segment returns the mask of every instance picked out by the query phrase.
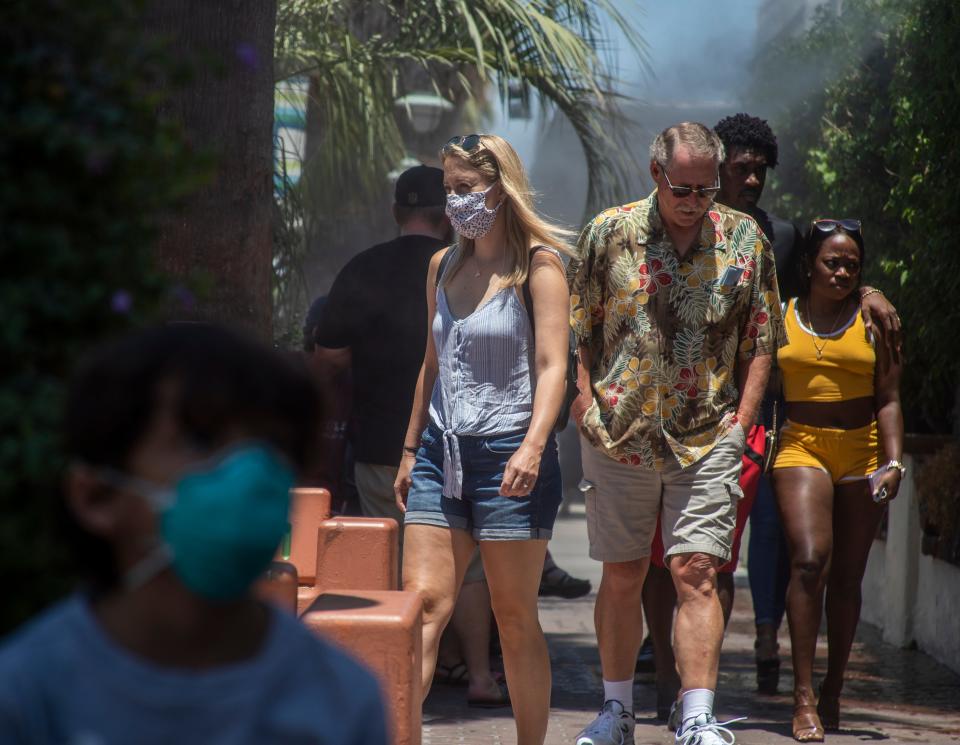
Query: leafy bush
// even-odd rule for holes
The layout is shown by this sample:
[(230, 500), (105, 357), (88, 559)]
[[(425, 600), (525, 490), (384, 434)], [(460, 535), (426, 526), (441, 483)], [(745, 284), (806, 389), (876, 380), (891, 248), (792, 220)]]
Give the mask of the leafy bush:
[(960, 110), (960, 59), (953, 48), (960, 33), (960, 7), (952, 0), (848, 0), (839, 12), (824, 8), (808, 33), (790, 43), (769, 49), (758, 66), (757, 104), (790, 96), (772, 116), (781, 145), (782, 165), (771, 182), (772, 210), (802, 222), (818, 216), (862, 218), (868, 254), (867, 280), (883, 289), (896, 305), (905, 325), (906, 372), (902, 390), (907, 425), (910, 429), (946, 432), (957, 426), (957, 391), (960, 380), (960, 359), (952, 340), (960, 323), (960, 256), (953, 243), (960, 227), (960, 152), (956, 147), (956, 118)]
[(142, 36), (141, 3), (128, 0), (93, 0), (83, 3), (48, 0), (15, 0), (4, 4), (4, 22), (0, 27), (0, 216), (0, 344), (9, 363), (0, 368), (0, 565), (5, 581), (0, 631), (11, 628), (65, 589), (72, 578), (70, 564), (51, 532), (63, 462), (57, 435), (65, 381), (78, 356), (95, 341), (149, 319), (163, 297), (164, 282), (154, 269), (150, 250), (157, 214), (192, 187), (195, 175), (177, 131), (156, 121), (162, 83), (174, 73), (158, 45)]

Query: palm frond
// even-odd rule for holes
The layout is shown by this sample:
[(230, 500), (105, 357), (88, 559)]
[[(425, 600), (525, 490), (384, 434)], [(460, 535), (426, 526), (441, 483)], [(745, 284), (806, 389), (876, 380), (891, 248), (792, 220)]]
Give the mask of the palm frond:
[(458, 102), (481, 95), (472, 81), (495, 85), (502, 100), (518, 93), (525, 102), (536, 96), (544, 108), (555, 107), (569, 119), (583, 146), (589, 172), (588, 211), (597, 210), (626, 184), (627, 173), (636, 166), (623, 153), (623, 120), (614, 91), (615, 65), (607, 47), (601, 21), (604, 14), (619, 28), (636, 55), (640, 67), (649, 70), (646, 49), (633, 20), (622, 13), (611, 0), (407, 0), (403, 2), (347, 0), (279, 0), (277, 30), (277, 69), (279, 78), (308, 72), (314, 81), (312, 103), (321, 130), (320, 143), (303, 166), (313, 184), (324, 187), (310, 198), (323, 205), (324, 193), (343, 194), (338, 186), (354, 185), (372, 189), (403, 156), (403, 142), (392, 105), (411, 70), (417, 70), (440, 95)]

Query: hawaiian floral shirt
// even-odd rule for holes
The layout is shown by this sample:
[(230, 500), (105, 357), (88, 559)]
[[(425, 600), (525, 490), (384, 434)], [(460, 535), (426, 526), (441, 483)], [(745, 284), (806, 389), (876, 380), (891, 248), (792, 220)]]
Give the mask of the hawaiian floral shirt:
[(571, 292), (571, 324), (579, 344), (590, 349), (593, 403), (584, 416), (582, 431), (593, 444), (620, 462), (660, 470), (670, 453), (684, 468), (702, 458), (725, 436), (739, 397), (736, 382), (736, 361), (773, 353), (785, 341), (773, 252), (753, 218), (716, 203), (704, 216), (700, 240), (681, 260), (662, 226), (655, 190), (647, 199), (602, 212), (582, 231), (577, 256), (568, 269)]

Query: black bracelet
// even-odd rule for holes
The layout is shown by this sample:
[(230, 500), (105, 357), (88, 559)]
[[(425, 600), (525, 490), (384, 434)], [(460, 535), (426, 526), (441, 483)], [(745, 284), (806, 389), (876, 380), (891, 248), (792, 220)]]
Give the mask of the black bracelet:
[(403, 451), (409, 453), (416, 455), (415, 454), (417, 453), (419, 448), (404, 445), (403, 447)]

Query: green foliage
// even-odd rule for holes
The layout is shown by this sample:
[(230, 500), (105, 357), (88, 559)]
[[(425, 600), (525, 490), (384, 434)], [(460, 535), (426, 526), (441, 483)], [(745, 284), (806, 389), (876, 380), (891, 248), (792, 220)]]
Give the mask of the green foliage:
[(953, 48), (960, 32), (960, 8), (951, 0), (847, 0), (838, 14), (822, 9), (810, 32), (791, 43), (768, 51), (758, 65), (757, 106), (770, 99), (784, 102), (771, 118), (781, 146), (781, 165), (771, 184), (771, 210), (804, 223), (817, 216), (862, 218), (868, 254), (867, 281), (881, 287), (897, 306), (905, 327), (907, 364), (902, 391), (908, 428), (949, 431), (954, 424), (960, 362), (953, 340), (960, 321), (960, 255), (953, 244), (960, 226), (960, 155), (956, 148), (956, 119), (960, 109), (960, 61)]
[(303, 270), (303, 262), (306, 251), (306, 222), (309, 218), (309, 212), (304, 209), (302, 191), (299, 184), (293, 182), (286, 172), (281, 157), (279, 179), (280, 187), (274, 201), (275, 209), (273, 224), (273, 274), (272, 293), (274, 344), (280, 348), (290, 350), (299, 350), (303, 343), (302, 332), (305, 310), (309, 304), (307, 285)]
[(150, 247), (158, 212), (194, 185), (179, 134), (157, 122), (160, 80), (173, 74), (156, 45), (141, 38), (140, 3), (123, 0), (69, 3), (52, 0), (16, 0), (6, 3), (0, 33), (0, 203), (0, 344), (8, 361), (0, 375), (0, 563), (5, 581), (0, 631), (9, 629), (66, 588), (73, 577), (69, 563), (52, 532), (63, 462), (58, 435), (65, 380), (79, 355), (96, 341), (150, 318), (165, 288), (152, 266)]
[(330, 209), (343, 208), (344, 184), (356, 184), (369, 195), (381, 188), (386, 174), (402, 160), (405, 146), (395, 117), (394, 102), (415, 73), (439, 94), (462, 104), (483, 99), (487, 85), (497, 85), (502, 100), (507, 101), (509, 82), (516, 84), (523, 101), (537, 93), (542, 104), (555, 106), (569, 119), (583, 146), (589, 170), (588, 213), (604, 208), (627, 181), (631, 165), (615, 147), (623, 131), (611, 84), (613, 61), (600, 56), (605, 43), (599, 21), (605, 13), (619, 26), (645, 65), (642, 42), (630, 23), (609, 0), (414, 0), (407, 2), (359, 2), (355, 0), (279, 0), (276, 51), (279, 77), (310, 73), (318, 87), (311, 93), (323, 132), (318, 152), (305, 167), (321, 188), (310, 201)]

